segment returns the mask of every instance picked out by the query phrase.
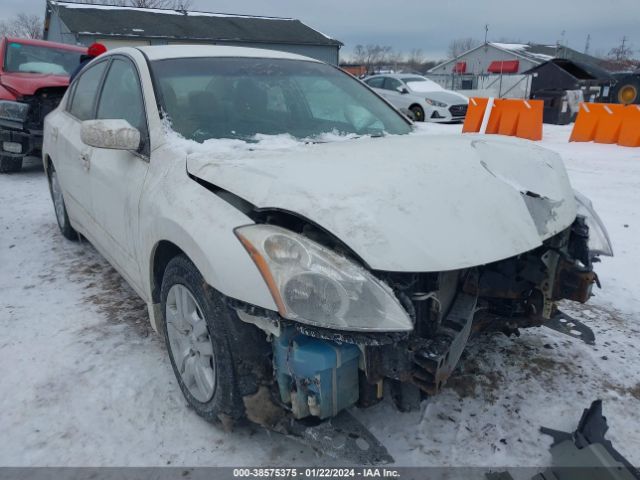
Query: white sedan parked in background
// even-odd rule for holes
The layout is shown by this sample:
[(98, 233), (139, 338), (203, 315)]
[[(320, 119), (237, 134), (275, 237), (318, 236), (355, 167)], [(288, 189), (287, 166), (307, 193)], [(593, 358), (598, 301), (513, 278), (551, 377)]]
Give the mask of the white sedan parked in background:
[(469, 135), (425, 136), (415, 131), (412, 123), (352, 76), (319, 61), (277, 51), (215, 46), (161, 46), (117, 49), (95, 59), (76, 77), (58, 108), (45, 119), (43, 158), (59, 228), (68, 240), (83, 235), (103, 254), (148, 304), (152, 325), (164, 336), (177, 380), (189, 404), (206, 419), (230, 422), (243, 417), (283, 432), (301, 418), (329, 419), (353, 405), (370, 406), (381, 399), (387, 384), (403, 386), (393, 398), (437, 393), (454, 370), (469, 337), (481, 331), (506, 331), (543, 324), (557, 316), (556, 301), (565, 298), (586, 302), (596, 278), (591, 265), (596, 255), (611, 253), (606, 234), (587, 200), (575, 197), (559, 155), (517, 139)]
[(456, 122), (463, 121), (466, 115), (469, 100), (466, 96), (443, 88), (435, 82), (419, 75), (407, 74), (386, 74), (371, 76), (363, 81), (397, 108), (411, 110), (416, 121), (443, 122)]

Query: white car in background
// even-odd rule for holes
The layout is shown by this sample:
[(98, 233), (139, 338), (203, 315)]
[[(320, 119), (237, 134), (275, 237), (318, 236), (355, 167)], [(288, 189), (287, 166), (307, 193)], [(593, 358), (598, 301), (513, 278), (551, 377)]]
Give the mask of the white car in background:
[(466, 115), (469, 100), (466, 96), (443, 88), (435, 82), (420, 75), (408, 74), (382, 74), (368, 77), (363, 81), (397, 108), (410, 110), (413, 114), (416, 121), (441, 122), (463, 122)]
[[(559, 155), (519, 139), (468, 135), (421, 136), (410, 121), (351, 75), (316, 60), (278, 51), (219, 46), (160, 46), (116, 49), (93, 60), (72, 83), (59, 107), (45, 118), (43, 159), (60, 232), (68, 239), (87, 238), (123, 276), (148, 305), (152, 325), (164, 337), (177, 381), (191, 407), (207, 420), (229, 422), (243, 418), (288, 433), (295, 420), (310, 417), (325, 421), (357, 403), (364, 407), (380, 402), (390, 379), (399, 399), (437, 393), (454, 370), (469, 338), (482, 331), (511, 331), (545, 324), (557, 316), (557, 300), (587, 301), (596, 278), (591, 265), (598, 255), (612, 253), (606, 232), (588, 201), (574, 193)], [(148, 378), (140, 366), (140, 379)]]

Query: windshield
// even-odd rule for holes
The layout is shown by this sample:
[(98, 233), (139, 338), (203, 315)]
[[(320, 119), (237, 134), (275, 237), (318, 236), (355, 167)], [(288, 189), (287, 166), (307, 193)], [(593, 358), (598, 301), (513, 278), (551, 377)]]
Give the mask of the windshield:
[(444, 90), (440, 85), (435, 82), (424, 77), (418, 76), (414, 76), (412, 77), (406, 77), (402, 79), (412, 91), (421, 92), (439, 91)]
[(80, 63), (81, 52), (71, 51), (62, 49), (32, 45), (28, 45), (16, 42), (10, 42), (7, 47), (5, 56), (4, 67), (4, 71), (13, 72), (47, 74), (68, 76)]
[(152, 67), (159, 95), (158, 100), (176, 131), (186, 138), (201, 142), (215, 138), (236, 138), (250, 140), (257, 134), (275, 135), (288, 134), (301, 139), (313, 138), (329, 133), (365, 135), (404, 134), (411, 132), (410, 124), (382, 100), (352, 77), (330, 66), (318, 62), (283, 59), (244, 58), (182, 58), (154, 61)]

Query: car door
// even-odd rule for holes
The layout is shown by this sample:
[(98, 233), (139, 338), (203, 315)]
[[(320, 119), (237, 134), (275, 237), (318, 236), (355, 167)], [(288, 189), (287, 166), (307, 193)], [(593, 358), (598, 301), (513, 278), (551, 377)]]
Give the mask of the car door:
[(137, 240), (139, 236), (139, 203), (143, 186), (149, 168), (149, 140), (147, 117), (139, 74), (134, 62), (127, 57), (118, 55), (114, 57), (106, 74), (100, 94), (96, 111), (96, 119), (124, 119), (141, 132), (141, 148), (137, 151), (129, 151), (94, 148), (90, 157), (91, 170), (91, 189), (93, 210), (101, 235), (96, 239), (105, 255), (135, 288), (141, 286), (141, 280), (137, 250)]
[(65, 201), (69, 215), (74, 225), (82, 230), (85, 234), (95, 227), (95, 220), (92, 214), (89, 158), (93, 149), (82, 142), (80, 133), (82, 121), (94, 119), (96, 101), (101, 83), (108, 64), (107, 60), (94, 64), (83, 70), (72, 85), (65, 109), (61, 111), (51, 133), (56, 142), (55, 157), (51, 159), (57, 171), (59, 180), (65, 194)]

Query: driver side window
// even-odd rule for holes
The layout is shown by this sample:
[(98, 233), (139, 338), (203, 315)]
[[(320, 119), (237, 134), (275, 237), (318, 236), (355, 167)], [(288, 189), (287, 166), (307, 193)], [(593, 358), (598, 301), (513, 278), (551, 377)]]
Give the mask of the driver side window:
[(384, 89), (389, 90), (396, 91), (403, 86), (401, 82), (398, 80), (394, 78), (387, 77), (385, 80)]
[(132, 126), (138, 129), (144, 137), (147, 132), (146, 116), (141, 88), (137, 72), (133, 64), (128, 60), (121, 58), (115, 58), (112, 63), (104, 83), (99, 102), (96, 119), (124, 119)]

